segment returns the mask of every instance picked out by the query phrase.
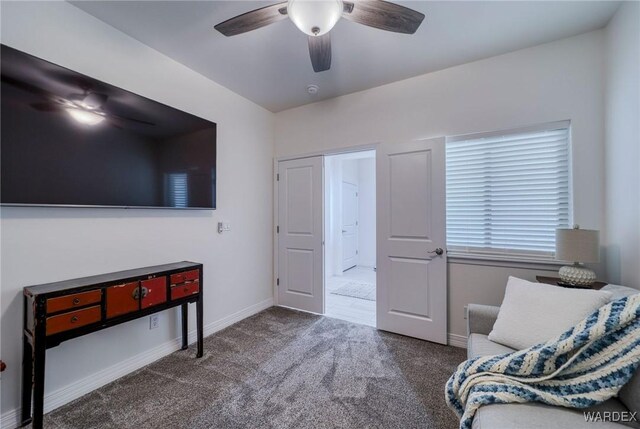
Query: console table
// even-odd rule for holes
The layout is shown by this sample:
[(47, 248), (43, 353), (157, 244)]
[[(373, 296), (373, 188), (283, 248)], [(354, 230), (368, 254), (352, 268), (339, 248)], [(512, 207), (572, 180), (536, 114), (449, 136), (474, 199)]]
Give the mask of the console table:
[[(43, 424), (45, 365), (46, 350), (56, 346), (65, 341), (174, 307), (181, 306), (182, 326), (182, 350), (188, 349), (188, 303), (196, 302), (197, 320), (197, 357), (203, 357), (203, 317), (202, 282), (203, 268), (201, 263), (185, 262), (154, 266), (28, 287), (24, 288), (23, 368), (22, 373), (22, 403), (21, 426), (32, 422), (34, 429), (41, 429)], [(31, 415), (32, 392), (33, 396), (33, 419)]]

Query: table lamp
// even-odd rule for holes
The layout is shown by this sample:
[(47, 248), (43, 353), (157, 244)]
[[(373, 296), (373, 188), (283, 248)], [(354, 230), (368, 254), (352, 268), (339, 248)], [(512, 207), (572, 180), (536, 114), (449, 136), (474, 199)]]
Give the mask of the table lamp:
[(559, 273), (561, 282), (569, 285), (582, 286), (589, 286), (595, 281), (596, 277), (595, 272), (581, 264), (599, 262), (599, 231), (593, 230), (580, 229), (578, 225), (574, 225), (573, 229), (565, 228), (556, 230), (556, 252), (555, 256), (556, 260), (573, 261), (573, 265), (564, 266), (560, 268)]

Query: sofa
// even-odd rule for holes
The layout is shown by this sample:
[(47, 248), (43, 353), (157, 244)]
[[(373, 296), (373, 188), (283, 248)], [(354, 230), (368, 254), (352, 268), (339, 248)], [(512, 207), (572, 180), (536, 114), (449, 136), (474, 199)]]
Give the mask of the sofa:
[[(568, 429), (576, 428), (597, 429), (624, 429), (628, 427), (640, 428), (640, 368), (628, 384), (623, 387), (618, 396), (594, 407), (584, 410), (572, 409), (536, 403), (510, 404), (498, 404), (486, 405), (479, 408), (473, 420), (473, 429)], [(488, 337), (497, 318), (500, 307), (475, 304), (468, 304), (468, 327), (467, 354), (469, 358), (513, 352), (514, 350), (503, 345), (490, 341)], [(609, 411), (618, 412), (610, 415), (620, 417), (622, 412), (632, 413), (625, 416), (635, 415), (636, 422), (585, 421), (584, 411), (604, 412)], [(640, 292), (635, 289), (614, 285), (607, 285), (602, 289), (612, 292), (612, 300), (628, 295)]]

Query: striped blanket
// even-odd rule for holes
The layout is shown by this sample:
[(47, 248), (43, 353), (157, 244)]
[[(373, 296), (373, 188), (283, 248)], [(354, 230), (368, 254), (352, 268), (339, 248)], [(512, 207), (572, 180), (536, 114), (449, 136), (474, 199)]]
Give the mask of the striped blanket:
[(460, 416), (460, 429), (470, 429), (476, 410), (484, 404), (538, 402), (572, 408), (585, 408), (604, 401), (616, 395), (622, 386), (629, 380), (640, 363), (640, 294), (635, 294), (607, 304), (555, 339), (520, 351), (494, 356), (477, 357), (461, 363), (446, 385), (445, 392), (447, 404)]

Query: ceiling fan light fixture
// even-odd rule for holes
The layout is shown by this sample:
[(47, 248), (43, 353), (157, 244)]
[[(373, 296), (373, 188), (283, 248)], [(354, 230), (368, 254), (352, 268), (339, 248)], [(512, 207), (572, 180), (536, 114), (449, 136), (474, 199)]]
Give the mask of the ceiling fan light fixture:
[(65, 109), (73, 119), (82, 124), (91, 126), (96, 125), (102, 122), (105, 118), (105, 117), (96, 113), (91, 111), (78, 108), (69, 107)]
[(335, 25), (342, 15), (344, 6), (342, 0), (289, 0), (287, 7), (287, 14), (299, 29), (310, 36), (322, 36), (331, 30)]

